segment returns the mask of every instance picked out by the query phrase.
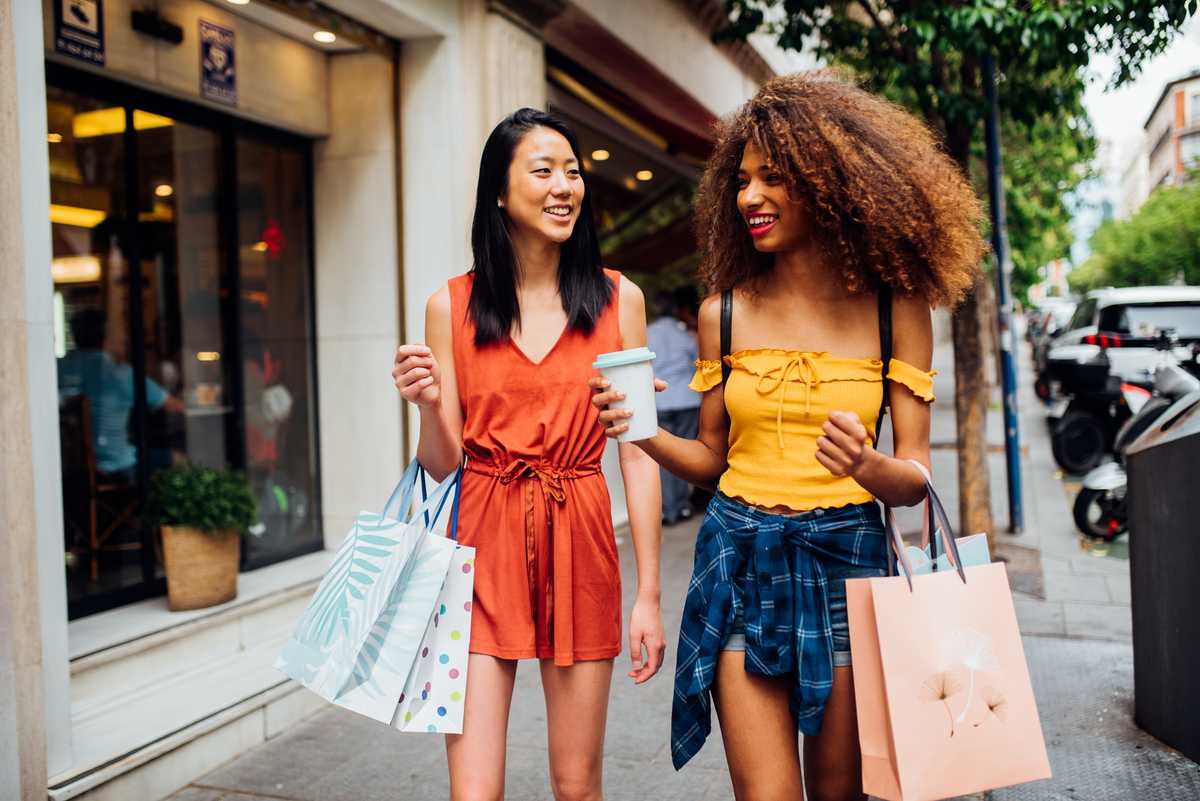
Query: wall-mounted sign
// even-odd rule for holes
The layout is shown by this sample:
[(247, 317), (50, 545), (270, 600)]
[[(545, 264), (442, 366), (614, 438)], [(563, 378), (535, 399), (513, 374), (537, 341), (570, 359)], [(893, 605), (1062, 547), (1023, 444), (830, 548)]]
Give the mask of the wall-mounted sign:
[(91, 64), (103, 66), (105, 62), (104, 29), (103, 22), (103, 0), (54, 0), (54, 29), (55, 51)]
[(204, 98), (230, 105), (237, 105), (235, 61), (235, 32), (205, 20), (199, 20), (201, 69), (201, 94)]

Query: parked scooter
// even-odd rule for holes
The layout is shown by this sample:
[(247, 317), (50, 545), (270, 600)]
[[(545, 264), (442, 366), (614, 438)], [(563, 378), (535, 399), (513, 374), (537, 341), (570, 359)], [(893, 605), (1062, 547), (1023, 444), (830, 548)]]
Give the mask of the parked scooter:
[(1064, 397), (1052, 410), (1051, 449), (1056, 462), (1066, 473), (1084, 474), (1099, 465), (1111, 450), (1119, 429), (1133, 414), (1130, 401), (1138, 402), (1144, 397), (1135, 385), (1125, 382), (1111, 373), (1107, 351), (1103, 348), (1095, 357), (1085, 362), (1066, 360), (1055, 363), (1051, 369)]
[(1189, 408), (1200, 400), (1200, 346), (1194, 346), (1192, 360), (1181, 363), (1171, 354), (1178, 343), (1172, 330), (1163, 330), (1157, 338), (1156, 348), (1162, 352), (1162, 360), (1154, 372), (1154, 393), (1123, 383), (1122, 390), (1133, 414), (1118, 430), (1113, 445), (1115, 459), (1093, 469), (1084, 476), (1082, 488), (1074, 501), (1073, 516), (1078, 529), (1089, 537), (1110, 541), (1127, 531), (1128, 515), (1126, 500), (1127, 479), (1124, 461), (1125, 450), (1155, 423), (1176, 412), (1179, 407)]

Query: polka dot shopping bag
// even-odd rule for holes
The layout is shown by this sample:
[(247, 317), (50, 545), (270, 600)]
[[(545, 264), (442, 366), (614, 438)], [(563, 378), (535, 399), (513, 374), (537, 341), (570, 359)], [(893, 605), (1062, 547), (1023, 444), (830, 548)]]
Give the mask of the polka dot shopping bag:
[(475, 548), (456, 545), (451, 558), (449, 569), (435, 610), (427, 626), (415, 664), (408, 676), (392, 726), (402, 731), (462, 734), (474, 577)]
[[(277, 668), (326, 700), (388, 725), (399, 718), (398, 707), (406, 688), (430, 658), (436, 659), (446, 650), (431, 652), (428, 631), (438, 632), (444, 614), (439, 611), (451, 573), (470, 577), (464, 602), (470, 602), (474, 576), (463, 572), (464, 564), (473, 569), (474, 549), (461, 546), (455, 541), (461, 469), (425, 496), (424, 476), (414, 459), (380, 514), (361, 512), (275, 664)], [(462, 643), (462, 692), (465, 685), (465, 658), (469, 632), (469, 610), (464, 621), (455, 621)], [(451, 512), (445, 537), (436, 530), (441, 513), (452, 494)], [(420, 483), (423, 499), (410, 513), (416, 484)]]

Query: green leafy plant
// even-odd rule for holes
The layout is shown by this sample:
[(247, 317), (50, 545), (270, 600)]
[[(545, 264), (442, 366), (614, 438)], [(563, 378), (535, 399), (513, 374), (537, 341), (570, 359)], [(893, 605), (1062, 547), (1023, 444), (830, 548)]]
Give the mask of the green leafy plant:
[(256, 519), (256, 507), (249, 484), (243, 475), (236, 472), (195, 465), (184, 465), (160, 471), (152, 478), (146, 516), (153, 525), (187, 526), (211, 533), (218, 533), (232, 530), (244, 534)]

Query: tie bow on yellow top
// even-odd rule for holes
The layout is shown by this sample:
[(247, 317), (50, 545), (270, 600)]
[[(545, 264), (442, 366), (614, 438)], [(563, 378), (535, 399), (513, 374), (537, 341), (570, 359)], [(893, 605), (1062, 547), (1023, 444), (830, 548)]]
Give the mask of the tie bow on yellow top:
[[(723, 395), (730, 419), (728, 467), (718, 486), (724, 494), (766, 508), (783, 507), (798, 511), (869, 502), (873, 497), (849, 476), (835, 477), (816, 460), (816, 440), (823, 435), (822, 427), (831, 411), (855, 411), (871, 436), (879, 410), (882, 387), (882, 362), (878, 359), (852, 359), (821, 352), (806, 352), (777, 349), (752, 349), (735, 352), (726, 358), (732, 370)], [(888, 380), (901, 384), (924, 402), (933, 402), (932, 379), (935, 373), (924, 371), (897, 358), (889, 363)], [(690, 388), (703, 393), (721, 383), (721, 361), (699, 360)], [(795, 383), (803, 386), (803, 394), (788, 392)]]
[(761, 395), (768, 397), (778, 389), (778, 398), (776, 418), (776, 428), (779, 449), (783, 450), (785, 446), (782, 423), (789, 378), (794, 372), (798, 380), (803, 383), (805, 390), (805, 415), (811, 412), (811, 398), (812, 390), (819, 382), (816, 363), (813, 357), (818, 357), (825, 354), (798, 353), (795, 357), (790, 359), (783, 365), (771, 368), (760, 376), (755, 390)]

